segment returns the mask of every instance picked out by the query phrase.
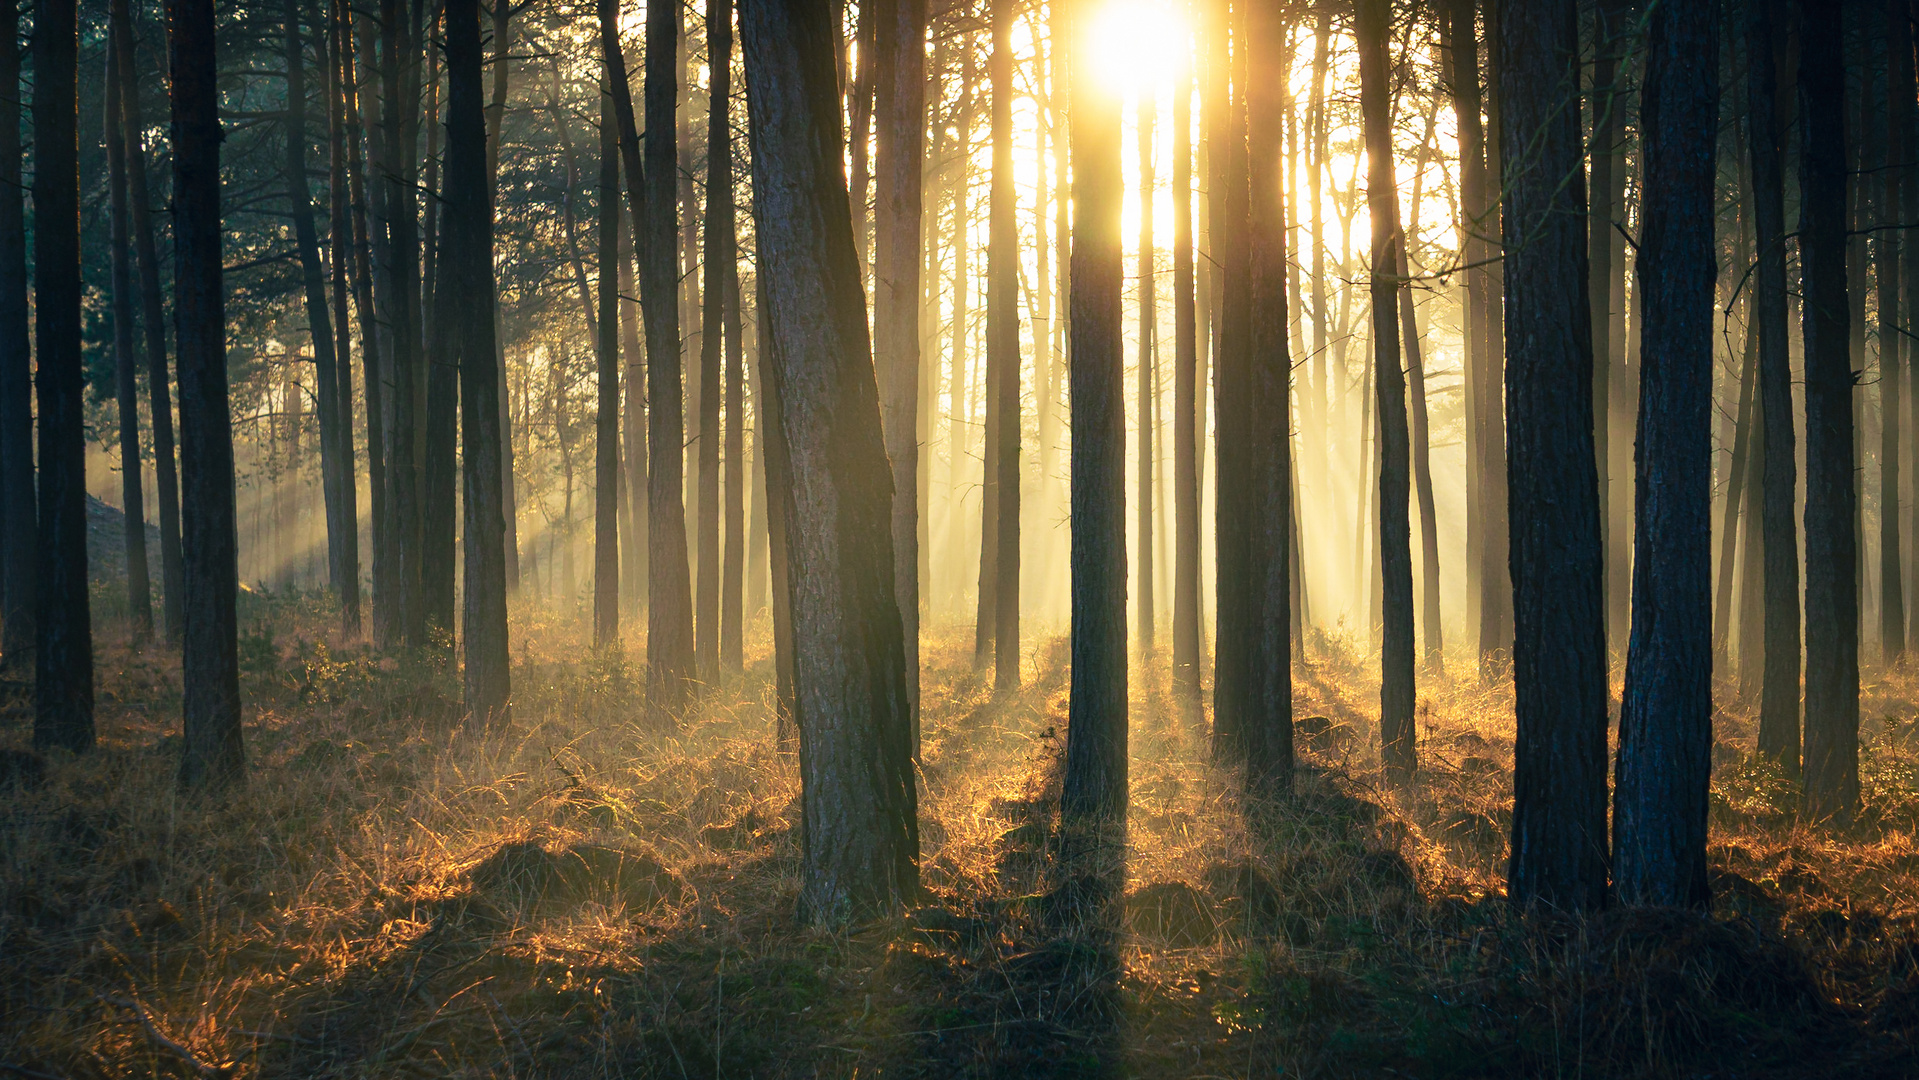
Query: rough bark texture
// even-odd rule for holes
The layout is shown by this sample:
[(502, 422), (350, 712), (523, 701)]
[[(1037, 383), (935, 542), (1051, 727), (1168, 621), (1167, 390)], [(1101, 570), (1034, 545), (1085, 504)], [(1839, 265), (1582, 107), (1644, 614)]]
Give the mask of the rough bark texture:
[(238, 782), (245, 776), (238, 673), (236, 600), (238, 588), (234, 464), (228, 394), (221, 240), (218, 95), (213, 0), (172, 0), (168, 3), (174, 176), (175, 324), (179, 360), (181, 463), (186, 599), (183, 657), (184, 735), (179, 778), (185, 787), (209, 787)]
[(1801, 123), (1800, 206), (1806, 433), (1806, 557), (1805, 796), (1807, 813), (1814, 819), (1849, 820), (1858, 803), (1858, 617), (1856, 508), (1853, 469), (1853, 381), (1848, 343), (1848, 287), (1846, 265), (1844, 71), (1840, 26), (1835, 4), (1801, 0), (1799, 96), (1800, 116), (1828, 118), (1830, 122)]
[(755, 0), (742, 11), (741, 30), (747, 67), (768, 398), (777, 417), (768, 493), (783, 509), (789, 571), (795, 719), (800, 729), (804, 851), (800, 907), (809, 921), (832, 922), (891, 906), (918, 891), (916, 805), (900, 613), (893, 578), (891, 479), (884, 449), (858, 263), (840, 160), (840, 122), (831, 52), (837, 36), (823, 6), (799, 0)]
[(1640, 123), (1642, 150), (1641, 228), (1636, 295), (1642, 315), (1631, 630), (1623, 700), (1614, 821), (1614, 885), (1619, 898), (1627, 903), (1703, 907), (1709, 902), (1706, 844), (1712, 736), (1711, 443), (1715, 276), (1714, 219), (1719, 56), (1717, 5), (1708, 0), (1669, 0), (1651, 11)]
[(876, 190), (874, 254), (874, 354), (882, 407), (882, 424), (894, 481), (893, 530), (896, 588), (902, 624), (915, 757), (918, 753), (920, 665), (920, 452), (921, 283), (924, 114), (926, 106), (926, 0), (891, 0), (880, 12), (876, 28)]
[(1515, 905), (1590, 911), (1603, 905), (1607, 891), (1606, 779), (1607, 701), (1601, 570), (1602, 553), (1592, 427), (1592, 367), (1584, 228), (1585, 207), (1578, 101), (1577, 7), (1572, 0), (1502, 6), (1499, 33), (1492, 36), (1497, 59), (1505, 201), (1503, 221), (1507, 367), (1505, 381), (1515, 638), (1516, 726), (1515, 797), (1508, 893)]
[(0, 664), (20, 675), (31, 660), (36, 641), (38, 536), (33, 438), (32, 361), (29, 339), (27, 262), (21, 173), (19, 7), (17, 1), (0, 5)]
[(1018, 688), (1020, 680), (1020, 439), (1021, 431), (1018, 296), (1019, 251), (1012, 146), (1013, 59), (1011, 37), (1015, 8), (1013, 0), (992, 0), (993, 41), (989, 69), (992, 97), (992, 137), (993, 169), (989, 201), (989, 235), (987, 301), (988, 390), (997, 423), (987, 425), (995, 447), (989, 461), (994, 471), (994, 531), (993, 602), (996, 691), (1007, 692)]
[(1073, 231), (1071, 254), (1069, 389), (1072, 438), (1070, 468), (1071, 670), (1066, 756), (1061, 805), (1063, 817), (1074, 823), (1123, 818), (1127, 799), (1128, 745), (1124, 388), (1123, 380), (1120, 101), (1096, 79), (1083, 76), (1070, 80)]
[(90, 749), (94, 741), (93, 659), (85, 529), (84, 373), (81, 346), (80, 208), (77, 151), (77, 19), (75, 3), (55, 1), (38, 5), (33, 40), (34, 221), (34, 312), (38, 422), (38, 593), (34, 741), (36, 748)]
[(106, 103), (103, 139), (107, 152), (109, 179), (109, 238), (110, 292), (116, 384), (127, 599), (136, 638), (143, 640), (153, 632), (153, 621), (143, 500), (143, 468), (139, 429), (139, 405), (134, 344), (134, 314), (124, 133), (120, 125), (121, 85), (113, 55), (118, 29), (110, 29), (104, 82)]
[(1368, 162), (1367, 192), (1371, 227), (1371, 318), (1379, 456), (1379, 546), (1383, 596), (1381, 719), (1382, 756), (1389, 774), (1402, 784), (1410, 779), (1415, 762), (1415, 644), (1410, 539), (1410, 451), (1404, 377), (1400, 358), (1398, 258), (1402, 241), (1392, 158), (1392, 125), (1387, 48), (1391, 12), (1388, 0), (1357, 0), (1356, 18), (1361, 80), (1361, 103)]

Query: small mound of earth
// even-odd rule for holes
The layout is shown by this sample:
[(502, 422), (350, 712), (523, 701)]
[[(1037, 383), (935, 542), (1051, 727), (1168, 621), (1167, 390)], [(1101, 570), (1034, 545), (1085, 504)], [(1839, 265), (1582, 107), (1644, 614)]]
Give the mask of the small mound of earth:
[(684, 893), (679, 878), (653, 858), (610, 846), (581, 844), (551, 852), (533, 841), (505, 843), (468, 871), (469, 882), (482, 891), (527, 902), (576, 903), (591, 899), (623, 902), (628, 909), (648, 910), (664, 902), (677, 902)]
[(1190, 948), (1212, 943), (1218, 937), (1218, 924), (1208, 898), (1197, 889), (1183, 882), (1160, 882), (1148, 885), (1127, 896), (1125, 910), (1126, 925), (1134, 934), (1171, 948)]

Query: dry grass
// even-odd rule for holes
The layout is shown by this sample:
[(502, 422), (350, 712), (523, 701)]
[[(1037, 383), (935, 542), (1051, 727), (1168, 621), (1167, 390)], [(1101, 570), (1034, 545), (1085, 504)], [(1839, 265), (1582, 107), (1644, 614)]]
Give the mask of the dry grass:
[[(923, 907), (839, 934), (797, 926), (796, 768), (774, 748), (766, 664), (712, 692), (678, 731), (640, 727), (636, 665), (585, 650), (579, 628), (539, 611), (516, 612), (516, 721), (491, 733), (460, 729), (454, 673), (425, 660), (398, 662), (328, 640), (326, 613), (300, 597), (249, 597), (243, 648), (252, 784), (220, 804), (179, 796), (172, 785), (178, 693), (174, 657), (113, 641), (101, 654), (101, 749), (84, 760), (48, 761), (43, 780), (0, 767), (0, 1073), (35, 1076), (1314, 1076), (1914, 1075), (1919, 1016), (1918, 676), (1906, 672), (1867, 689), (1866, 822), (1842, 837), (1795, 825), (1785, 779), (1749, 762), (1750, 719), (1721, 717), (1714, 804), (1715, 917), (1623, 910), (1580, 923), (1515, 920), (1500, 897), (1511, 756), (1510, 693), (1439, 679), (1422, 691), (1422, 777), (1409, 794), (1384, 790), (1377, 767), (1371, 662), (1344, 640), (1319, 641), (1299, 683), (1304, 770), (1293, 802), (1248, 820), (1231, 775), (1209, 764), (1201, 720), (1178, 715), (1159, 679), (1136, 679), (1125, 881), (1067, 874), (1053, 806), (1066, 694), (1063, 640), (1033, 644), (1025, 693), (1000, 701), (970, 667), (970, 632), (929, 642), (922, 789)], [(17, 696), (0, 731), (14, 748), (27, 743), (27, 714)]]

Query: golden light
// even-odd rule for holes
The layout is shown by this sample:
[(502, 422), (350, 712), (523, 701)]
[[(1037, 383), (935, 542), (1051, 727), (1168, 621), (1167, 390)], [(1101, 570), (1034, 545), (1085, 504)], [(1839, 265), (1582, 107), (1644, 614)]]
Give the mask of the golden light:
[(1110, 0), (1091, 19), (1086, 39), (1086, 55), (1094, 75), (1107, 89), (1130, 97), (1151, 94), (1171, 83), (1190, 38), (1182, 13), (1166, 0)]

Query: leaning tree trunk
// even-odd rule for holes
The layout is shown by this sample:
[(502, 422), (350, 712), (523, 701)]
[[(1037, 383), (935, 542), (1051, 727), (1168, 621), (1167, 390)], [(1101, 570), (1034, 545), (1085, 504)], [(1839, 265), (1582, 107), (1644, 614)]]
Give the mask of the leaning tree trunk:
[(85, 378), (81, 346), (81, 273), (77, 117), (77, 14), (74, 2), (55, 0), (38, 6), (33, 38), (35, 171), (33, 176), (35, 341), (38, 412), (38, 597), (34, 745), (84, 751), (94, 746), (92, 627), (87, 579), (83, 389)]
[(234, 466), (226, 365), (226, 324), (222, 278), (219, 150), (221, 135), (213, 0), (169, 0), (175, 259), (175, 315), (179, 365), (186, 605), (183, 654), (184, 736), (179, 780), (188, 787), (208, 787), (241, 782), (245, 771), (238, 674), (236, 605), (238, 588)]
[[(0, 6), (0, 665), (19, 676), (33, 655), (36, 637), (39, 544), (35, 487), (32, 358), (29, 343), (27, 249), (21, 179), (19, 7)], [(177, 594), (167, 584), (167, 601), (172, 604)], [(170, 614), (167, 621), (170, 635), (177, 624)]]
[(1071, 429), (1071, 680), (1061, 812), (1074, 823), (1122, 820), (1127, 802), (1128, 746), (1123, 340), (1121, 329), (1122, 282), (1120, 100), (1096, 78), (1070, 79), (1073, 223), (1069, 303), (1070, 332), (1069, 381)]
[(620, 195), (617, 129), (608, 97), (602, 94), (600, 114), (600, 166), (597, 202), (599, 245), (597, 291), (594, 544), (594, 647), (604, 650), (618, 643), (620, 576), (618, 513), (620, 501), (620, 359), (618, 282)]
[(768, 494), (782, 505), (788, 547), (795, 717), (800, 729), (804, 839), (800, 910), (812, 922), (836, 922), (889, 907), (917, 890), (916, 805), (907, 690), (891, 537), (892, 487), (880, 429), (879, 396), (871, 360), (863, 295), (840, 159), (839, 114), (831, 56), (836, 34), (824, 6), (799, 0), (757, 0), (743, 8), (742, 35), (747, 67), (758, 247), (770, 410), (777, 418)]
[(920, 647), (919, 509), (922, 430), (918, 426), (921, 363), (922, 157), (926, 87), (926, 0), (895, 0), (880, 13), (875, 30), (876, 92), (874, 279), (874, 351), (887, 453), (892, 466), (894, 493), (892, 526), (897, 602), (901, 616), (915, 758), (919, 752)]
[(1392, 153), (1392, 132), (1387, 45), (1391, 14), (1389, 0), (1358, 0), (1355, 12), (1361, 71), (1361, 102), (1368, 161), (1368, 197), (1371, 225), (1371, 319), (1379, 450), (1379, 547), (1383, 594), (1384, 637), (1382, 650), (1381, 727), (1382, 756), (1389, 775), (1401, 784), (1410, 780), (1415, 764), (1415, 651), (1410, 539), (1410, 452), (1404, 378), (1400, 356), (1397, 259), (1401, 243)]
[(1012, 138), (1013, 61), (1011, 35), (1015, 12), (1012, 0), (992, 0), (993, 42), (989, 68), (992, 96), (992, 140), (993, 168), (989, 202), (989, 235), (987, 301), (988, 392), (990, 410), (998, 421), (987, 426), (995, 444), (987, 462), (993, 470), (993, 578), (981, 584), (994, 590), (995, 690), (1004, 693), (1019, 687), (1020, 477), (1020, 362), (1018, 308), (1018, 240)]
[(109, 239), (110, 283), (119, 439), (121, 458), (123, 526), (128, 606), (136, 641), (144, 641), (152, 635), (153, 625), (143, 493), (143, 466), (139, 430), (139, 403), (134, 350), (133, 299), (124, 134), (120, 122), (122, 84), (113, 58), (119, 29), (110, 29), (106, 62), (104, 140), (108, 158), (110, 235)]
[(1516, 905), (1592, 911), (1605, 903), (1607, 889), (1606, 801), (1607, 699), (1601, 538), (1592, 426), (1591, 341), (1585, 282), (1585, 212), (1578, 107), (1577, 4), (1572, 0), (1502, 6), (1494, 42), (1505, 176), (1506, 414), (1515, 623), (1516, 749), (1509, 896)]
[(1714, 307), (1716, 267), (1714, 232), (1718, 79), (1718, 6), (1710, 0), (1669, 0), (1651, 10), (1641, 111), (1642, 181), (1637, 306), (1642, 315), (1631, 632), (1622, 705), (1614, 829), (1615, 888), (1622, 902), (1703, 908), (1710, 903), (1706, 849), (1712, 740), (1711, 451)]
[(1849, 821), (1859, 800), (1858, 747), (1859, 716), (1857, 547), (1853, 449), (1852, 374), (1848, 343), (1845, 190), (1844, 65), (1839, 21), (1826, 4), (1802, 2), (1799, 101), (1801, 118), (1823, 117), (1829, 122), (1802, 122), (1800, 163), (1802, 279), (1806, 432), (1806, 551), (1805, 804), (1810, 818)]

